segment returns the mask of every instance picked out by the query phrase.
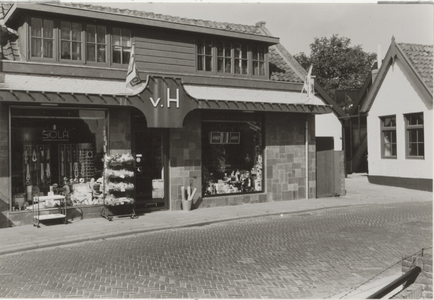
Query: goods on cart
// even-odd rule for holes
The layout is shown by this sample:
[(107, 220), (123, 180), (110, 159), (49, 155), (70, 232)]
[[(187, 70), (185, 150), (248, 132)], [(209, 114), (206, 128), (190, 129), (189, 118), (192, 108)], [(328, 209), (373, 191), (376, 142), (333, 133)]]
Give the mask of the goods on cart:
[(134, 191), (134, 184), (131, 182), (134, 175), (133, 167), (134, 157), (129, 153), (122, 154), (106, 155), (104, 157), (104, 206), (101, 212), (101, 216), (111, 221), (114, 216), (120, 217), (125, 216), (135, 217), (135, 212), (133, 207), (134, 201), (133, 195)]

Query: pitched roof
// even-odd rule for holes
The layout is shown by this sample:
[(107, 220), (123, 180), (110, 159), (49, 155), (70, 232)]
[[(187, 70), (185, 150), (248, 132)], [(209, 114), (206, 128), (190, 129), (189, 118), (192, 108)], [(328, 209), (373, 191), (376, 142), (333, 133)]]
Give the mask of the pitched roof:
[(408, 60), (420, 77), (425, 84), (427, 85), (431, 92), (432, 95), (433, 91), (433, 46), (431, 45), (412, 44), (406, 43), (397, 43), (397, 45), (402, 51)]
[[(270, 80), (303, 83), (307, 75), (307, 72), (285, 48), (280, 44), (273, 45), (269, 47), (270, 76)], [(318, 94), (321, 99), (327, 104), (332, 106), (335, 114), (339, 117), (344, 117), (345, 113), (339, 106), (327, 93), (318, 83), (314, 82), (314, 87)], [(269, 33), (267, 29), (263, 26), (263, 30)]]
[[(137, 17), (145, 19), (153, 19), (182, 24), (223, 30), (269, 37), (274, 37), (265, 27), (265, 22), (259, 22), (254, 25), (246, 25), (223, 22), (216, 22), (203, 20), (182, 18), (180, 17), (165, 15), (149, 12), (92, 5), (87, 4), (55, 2), (56, 3), (45, 3), (46, 5), (60, 7), (66, 7), (91, 11), (124, 15)], [(281, 44), (269, 46), (270, 80), (275, 81), (297, 83), (302, 84), (307, 73)], [(2, 24), (2, 41), (9, 40), (8, 44), (0, 46), (0, 52), (2, 52), (4, 57), (10, 60), (20, 60), (18, 45), (15, 41), (18, 36), (16, 32), (11, 31)], [(12, 4), (0, 3), (0, 22), (3, 20), (8, 11), (12, 6)]]
[(231, 31), (236, 32), (252, 34), (257, 35), (263, 35), (260, 31), (256, 26), (252, 25), (246, 25), (223, 22), (218, 22), (199, 19), (192, 19), (160, 14), (156, 14), (152, 12), (148, 12), (135, 10), (114, 8), (110, 7), (98, 6), (86, 4), (76, 3), (70, 3), (56, 2), (54, 3), (49, 3), (50, 5), (63, 6), (83, 9), (93, 11), (118, 14), (132, 16), (141, 18), (146, 19), (152, 19), (176, 23), (197, 26)]
[(395, 43), (395, 40), (393, 36), (391, 44), (376, 77), (366, 98), (361, 108), (361, 112), (367, 112), (369, 111), (382, 84), (387, 74), (390, 67), (394, 64), (396, 59), (397, 59), (403, 63), (405, 69), (407, 69), (418, 85), (422, 93), (432, 102), (433, 100), (433, 45), (427, 45), (404, 43)]

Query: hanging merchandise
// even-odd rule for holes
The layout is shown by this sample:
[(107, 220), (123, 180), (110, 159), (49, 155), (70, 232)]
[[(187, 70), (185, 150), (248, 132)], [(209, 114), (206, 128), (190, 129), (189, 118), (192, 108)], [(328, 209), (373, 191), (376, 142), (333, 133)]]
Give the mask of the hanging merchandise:
[(67, 158), (69, 165), (69, 174), (70, 172), (69, 176), (71, 180), (73, 177), (73, 171), (71, 153), (70, 149), (68, 146), (67, 154)]
[(50, 148), (49, 145), (46, 151), (46, 157), (47, 165), (45, 170), (46, 174), (47, 181), (49, 184), (50, 180), (51, 173), (50, 166)]
[(47, 162), (46, 170), (44, 171), (46, 171), (46, 175), (47, 179), (49, 179), (51, 175), (50, 166), (51, 165)]
[(36, 163), (37, 159), (36, 149), (33, 149), (32, 161)]
[(75, 180), (78, 180), (79, 171), (78, 168), (78, 162), (74, 162), (74, 174)]
[(30, 166), (28, 163), (26, 166), (26, 185), (31, 185), (30, 167)]
[(62, 148), (61, 153), (61, 175), (63, 178), (65, 173), (64, 170), (64, 151)]
[(28, 149), (26, 146), (24, 154), (24, 159), (26, 167), (26, 171), (25, 180), (27, 186), (31, 184), (30, 166), (29, 162), (28, 161)]
[(41, 170), (41, 174), (40, 172), (41, 178), (41, 182), (44, 183), (44, 169), (43, 162), (41, 162), (40, 164)]

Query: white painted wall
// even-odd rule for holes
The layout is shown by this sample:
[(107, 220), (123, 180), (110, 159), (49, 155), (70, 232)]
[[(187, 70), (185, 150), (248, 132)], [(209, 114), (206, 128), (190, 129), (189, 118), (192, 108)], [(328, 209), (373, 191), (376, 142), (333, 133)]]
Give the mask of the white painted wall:
[[(394, 66), (390, 68), (378, 93), (369, 112), (367, 120), (368, 132), (368, 156), (369, 174), (375, 176), (381, 176), (433, 179), (433, 126), (432, 103), (426, 99), (419, 92), (412, 78), (405, 71), (400, 61), (397, 61)], [(405, 150), (405, 123), (404, 114), (412, 113), (423, 112), (424, 116), (424, 125), (425, 155), (425, 159), (407, 159)], [(380, 116), (396, 115), (397, 151), (397, 159), (381, 159), (381, 125)]]
[[(334, 151), (342, 151), (342, 126), (337, 116), (333, 113), (327, 113), (329, 114), (315, 115), (315, 132), (316, 137), (334, 137)], [(315, 97), (314, 104), (319, 104), (324, 105), (325, 103), (319, 98)]]

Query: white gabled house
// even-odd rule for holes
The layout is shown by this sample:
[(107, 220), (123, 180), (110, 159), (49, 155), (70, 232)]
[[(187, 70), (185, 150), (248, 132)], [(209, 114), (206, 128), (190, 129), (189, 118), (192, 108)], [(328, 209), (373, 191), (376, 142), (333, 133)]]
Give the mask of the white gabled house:
[(433, 169), (433, 116), (433, 45), (398, 43), (392, 37), (392, 42), (384, 59), (365, 102), (361, 108), (362, 113), (367, 114), (369, 180), (373, 183), (397, 186), (415, 189), (432, 191)]

